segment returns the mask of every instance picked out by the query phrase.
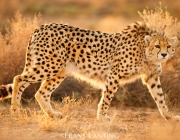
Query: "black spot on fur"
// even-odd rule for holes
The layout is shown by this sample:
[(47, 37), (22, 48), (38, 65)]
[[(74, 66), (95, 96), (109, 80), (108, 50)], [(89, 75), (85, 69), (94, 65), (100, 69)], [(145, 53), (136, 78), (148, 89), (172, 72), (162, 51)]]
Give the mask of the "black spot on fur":
[(162, 104), (163, 102), (163, 100), (160, 100), (159, 103)]
[(153, 84), (152, 83), (151, 88), (154, 88), (155, 86), (155, 84)]
[(59, 70), (54, 70), (53, 73), (57, 73), (58, 71)]

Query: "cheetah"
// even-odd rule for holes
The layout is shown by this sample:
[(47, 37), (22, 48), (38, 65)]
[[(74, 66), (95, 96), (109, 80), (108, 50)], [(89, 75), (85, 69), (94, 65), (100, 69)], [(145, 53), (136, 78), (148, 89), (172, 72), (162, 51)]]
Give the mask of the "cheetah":
[(164, 95), (161, 87), (160, 78), (162, 70), (161, 64), (173, 56), (175, 50), (177, 39), (176, 37), (169, 38), (161, 31), (150, 27), (143, 22), (137, 22), (125, 27), (121, 32), (112, 34), (89, 30), (62, 24), (55, 24), (55, 23), (43, 25), (36, 29), (30, 38), (27, 49), (26, 56), (26, 61), (23, 73), (14, 77), (11, 104), (11, 111), (18, 111), (21, 105), (20, 104), (21, 96), (25, 88), (34, 83), (38, 82), (42, 82), (38, 91), (36, 92), (35, 97), (44, 113), (48, 116), (54, 118), (63, 116), (61, 112), (57, 112), (52, 109), (50, 102), (51, 93), (59, 86), (66, 76), (71, 75), (86, 81), (101, 89), (102, 89), (102, 96), (98, 105), (97, 116), (97, 120), (102, 116), (108, 119), (110, 119), (107, 113), (111, 102), (119, 86), (121, 86), (127, 83), (132, 82), (141, 77), (143, 83), (147, 86), (152, 97), (156, 103), (160, 113), (166, 120), (172, 119), (179, 120), (180, 116), (174, 116), (169, 112), (164, 99)]
[(6, 85), (0, 85), (0, 100), (7, 99), (7, 98), (11, 98), (12, 94), (12, 92), (13, 84), (8, 84)]

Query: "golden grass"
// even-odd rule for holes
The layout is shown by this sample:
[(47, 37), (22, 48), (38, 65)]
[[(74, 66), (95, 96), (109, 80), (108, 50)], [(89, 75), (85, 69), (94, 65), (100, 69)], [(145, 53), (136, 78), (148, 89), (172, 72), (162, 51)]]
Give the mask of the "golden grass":
[(140, 16), (144, 21), (146, 23), (150, 25), (150, 26), (165, 32), (166, 35), (170, 37), (172, 37), (177, 36), (180, 40), (180, 23), (177, 18), (175, 18), (168, 12), (166, 8), (163, 8), (161, 3), (160, 1), (159, 6), (154, 7), (154, 10), (150, 9), (147, 9), (149, 8), (143, 10), (143, 12), (138, 12)]
[[(0, 129), (0, 133), (2, 140), (7, 139), (12, 139), (14, 136), (18, 139), (24, 138), (27, 139), (46, 139), (48, 140), (54, 137), (54, 139), (88, 139), (95, 140), (106, 139), (111, 140), (118, 139), (133, 140), (145, 139), (152, 140), (156, 139), (158, 140), (162, 139), (166, 140), (171, 139), (178, 139), (180, 127), (177, 123), (166, 122), (160, 115), (157, 109), (155, 110), (144, 108), (133, 108), (125, 109), (111, 108), (109, 113), (111, 117), (111, 122), (103, 119), (99, 121), (96, 118), (96, 108), (97, 102), (91, 99), (87, 98), (82, 98), (77, 101), (74, 99), (69, 97), (65, 97), (62, 102), (51, 102), (56, 111), (60, 111), (64, 114), (62, 119), (52, 119), (47, 117), (40, 109), (36, 102), (35, 103), (31, 102), (28, 106), (29, 108), (24, 109), (18, 114), (14, 115), (10, 115), (7, 109), (4, 104), (1, 104), (0, 115), (0, 122), (1, 124)], [(11, 131), (11, 133), (7, 134), (6, 131)]]
[(1, 74), (0, 83), (3, 84), (11, 83), (14, 76), (21, 73), (23, 70), (25, 62), (25, 58), (26, 46), (27, 46), (30, 35), (31, 35), (35, 28), (37, 28), (41, 20), (40, 16), (34, 16), (34, 18), (33, 20), (25, 18), (23, 18), (21, 14), (18, 12), (16, 12), (14, 19), (13, 19), (9, 21), (10, 27), (6, 26), (6, 33), (4, 36), (1, 31), (0, 34), (0, 58), (1, 62), (0, 63), (0, 68), (1, 66), (0, 72)]

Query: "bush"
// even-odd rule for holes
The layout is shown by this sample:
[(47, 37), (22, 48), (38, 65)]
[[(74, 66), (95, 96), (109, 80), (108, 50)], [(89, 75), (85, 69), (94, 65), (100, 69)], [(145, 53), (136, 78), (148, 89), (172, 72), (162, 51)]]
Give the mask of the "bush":
[(14, 76), (18, 75), (18, 74), (22, 73), (25, 63), (26, 46), (27, 46), (30, 35), (31, 35), (35, 28), (37, 28), (41, 20), (40, 15), (36, 16), (35, 15), (33, 20), (22, 18), (22, 15), (18, 12), (16, 12), (15, 15), (14, 20), (13, 18), (10, 22), (9, 20), (9, 28), (7, 25), (5, 31), (5, 35), (3, 35), (2, 30), (1, 28), (0, 31), (0, 61), (1, 59), (0, 68), (0, 75), (1, 73), (0, 80), (0, 84), (5, 84), (12, 83)]

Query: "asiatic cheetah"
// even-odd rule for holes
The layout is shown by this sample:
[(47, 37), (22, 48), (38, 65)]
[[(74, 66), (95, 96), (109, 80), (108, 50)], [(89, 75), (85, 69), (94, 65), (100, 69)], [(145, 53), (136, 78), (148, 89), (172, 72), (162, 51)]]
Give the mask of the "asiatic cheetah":
[(62, 24), (53, 24), (43, 25), (34, 31), (29, 41), (26, 56), (26, 62), (24, 70), (22, 74), (15, 77), (13, 83), (12, 102), (11, 111), (16, 111), (20, 106), (21, 95), (26, 87), (33, 83), (42, 82), (41, 86), (35, 95), (35, 97), (43, 110), (49, 117), (61, 117), (62, 113), (53, 111), (50, 102), (51, 93), (57, 88), (67, 75), (73, 75), (89, 82), (102, 89), (102, 97), (98, 105), (97, 118), (99, 119), (100, 115), (103, 115), (108, 118), (107, 112), (112, 99), (119, 86), (132, 81), (140, 77), (145, 85), (146, 84), (151, 94), (157, 105), (162, 116), (167, 119), (174, 119), (178, 120), (180, 116), (172, 116), (165, 103), (164, 96), (161, 86), (160, 80), (160, 76), (162, 69), (160, 64), (172, 57), (175, 51), (175, 44), (177, 37), (169, 38), (162, 32), (152, 28), (141, 22), (136, 22), (122, 30), (121, 32), (113, 34), (103, 33), (99, 31), (93, 31)]

